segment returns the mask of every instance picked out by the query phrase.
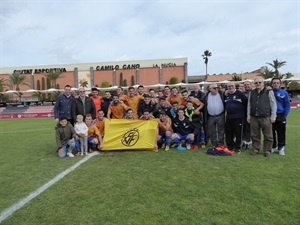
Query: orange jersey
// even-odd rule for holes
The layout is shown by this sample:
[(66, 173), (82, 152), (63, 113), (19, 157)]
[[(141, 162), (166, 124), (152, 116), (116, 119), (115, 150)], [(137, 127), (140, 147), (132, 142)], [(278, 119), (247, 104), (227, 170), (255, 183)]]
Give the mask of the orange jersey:
[(177, 95), (177, 96), (170, 95), (170, 96), (166, 98), (166, 102), (167, 101), (171, 104), (174, 102), (178, 102), (178, 105), (181, 105), (181, 102), (183, 98), (181, 95)]
[(116, 105), (112, 104), (109, 107), (108, 111), (108, 115), (110, 115), (110, 118), (115, 119), (123, 119), (123, 118), (128, 107), (123, 103), (120, 103)]
[(165, 131), (172, 130), (171, 127), (171, 120), (168, 116), (164, 121), (160, 121), (160, 119), (157, 119), (163, 124), (158, 123), (159, 130), (160, 132)]
[[(192, 99), (188, 99), (188, 101), (192, 102), (194, 107), (199, 107), (202, 103), (201, 101), (196, 98), (190, 98)], [(184, 99), (182, 99), (180, 103), (180, 105), (186, 107), (187, 103), (188, 102)]]
[(99, 132), (98, 128), (94, 125), (92, 125), (88, 127), (88, 137), (97, 136), (101, 133)]
[(143, 97), (139, 95), (137, 95), (133, 97), (129, 97), (125, 95), (120, 98), (120, 101), (122, 101), (128, 106), (132, 108), (134, 116), (137, 117), (138, 117), (138, 107), (141, 100), (143, 100)]
[(107, 118), (103, 118), (103, 120), (97, 120), (95, 123), (95, 125), (98, 129), (101, 135), (104, 136), (104, 128), (105, 124), (104, 126), (106, 120), (109, 120)]
[(95, 111), (96, 115), (95, 113), (96, 116), (98, 112), (99, 109), (100, 111), (101, 107), (102, 98), (103, 97), (99, 96), (96, 98), (92, 96), (90, 97), (93, 101), (95, 106), (96, 113)]

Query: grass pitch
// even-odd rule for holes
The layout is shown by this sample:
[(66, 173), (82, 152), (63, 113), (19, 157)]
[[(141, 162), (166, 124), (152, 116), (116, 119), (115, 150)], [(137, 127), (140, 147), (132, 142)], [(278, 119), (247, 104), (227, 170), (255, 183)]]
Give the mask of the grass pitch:
[[(30, 225), (39, 224), (71, 225), (78, 224), (134, 224), (138, 225), (151, 224), (253, 224), (300, 224), (300, 200), (299, 195), (300, 153), (300, 109), (293, 109), (288, 119), (286, 156), (279, 156), (276, 152), (266, 159), (263, 155), (252, 157), (249, 150), (239, 155), (224, 157), (216, 157), (207, 155), (205, 150), (179, 152), (173, 149), (167, 152), (161, 150), (157, 153), (146, 151), (105, 152), (94, 156), (7, 218), (1, 224), (5, 225), (12, 224)], [(21, 119), (19, 120), (0, 120), (0, 169), (1, 173), (0, 182), (0, 212), (16, 203), (69, 167), (79, 161), (84, 157), (66, 158), (60, 159), (55, 155), (54, 121), (50, 119)]]

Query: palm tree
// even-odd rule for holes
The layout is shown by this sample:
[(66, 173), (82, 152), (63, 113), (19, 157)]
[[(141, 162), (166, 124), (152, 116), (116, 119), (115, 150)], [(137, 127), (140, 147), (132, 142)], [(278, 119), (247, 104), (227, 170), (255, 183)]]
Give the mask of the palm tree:
[(20, 91), (20, 86), (24, 85), (29, 87), (32, 85), (30, 85), (28, 80), (26, 76), (25, 75), (17, 74), (19, 73), (14, 73), (9, 76), (10, 82), (13, 87), (15, 86), (16, 91)]
[(208, 58), (212, 56), (212, 54), (209, 50), (205, 50), (203, 55), (202, 56), (204, 60), (205, 66), (206, 64), (206, 77), (208, 75), (207, 70), (208, 62)]
[(273, 78), (274, 76), (274, 71), (270, 70), (266, 67), (266, 68), (261, 74), (261, 76), (265, 77), (264, 78), (264, 79)]
[(232, 76), (231, 80), (234, 81), (242, 81), (241, 77), (239, 75), (235, 74), (233, 75)]
[[(292, 73), (288, 72), (286, 73), (281, 75), (281, 79), (288, 79), (293, 77), (294, 75)], [(290, 81), (287, 80), (283, 81), (283, 82), (286, 88), (288, 86), (289, 82), (292, 82)]]
[(274, 62), (272, 63), (267, 63), (265, 64), (272, 66), (270, 67), (274, 68), (275, 72), (274, 70), (274, 77), (279, 77), (279, 73), (278, 69), (283, 66), (286, 65), (286, 61), (280, 61), (277, 59), (272, 61)]
[(43, 74), (50, 83), (50, 85), (51, 87), (49, 88), (56, 88), (56, 83), (58, 79), (64, 77), (61, 72), (56, 72), (52, 70), (51, 69), (49, 73), (45, 73)]
[(8, 80), (4, 78), (0, 78), (0, 92), (3, 92), (5, 86), (8, 86)]

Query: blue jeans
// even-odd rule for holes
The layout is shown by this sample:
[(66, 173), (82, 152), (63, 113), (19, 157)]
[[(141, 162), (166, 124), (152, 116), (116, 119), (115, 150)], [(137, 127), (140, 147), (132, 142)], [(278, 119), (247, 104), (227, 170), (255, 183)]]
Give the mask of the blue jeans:
[(75, 147), (75, 141), (73, 140), (74, 141), (69, 140), (67, 144), (63, 146), (62, 145), (62, 149), (61, 154), (58, 150), (58, 157), (62, 158), (66, 156), (68, 151), (69, 154), (69, 152), (73, 153), (72, 152)]

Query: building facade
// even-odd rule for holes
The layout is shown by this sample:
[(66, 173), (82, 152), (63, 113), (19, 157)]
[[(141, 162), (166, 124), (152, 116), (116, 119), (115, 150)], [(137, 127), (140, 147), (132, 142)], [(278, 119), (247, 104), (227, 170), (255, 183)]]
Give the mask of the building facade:
[[(22, 67), (0, 68), (0, 77), (8, 81), (8, 85), (2, 91), (14, 90), (14, 85), (10, 82), (9, 76), (12, 74), (21, 74), (26, 76), (28, 85), (24, 85), (20, 86), (20, 91), (25, 91), (29, 89), (46, 90), (50, 88), (63, 89), (64, 86), (68, 84), (76, 88), (82, 87), (86, 88), (97, 87), (102, 87), (103, 85), (114, 86), (152, 85), (155, 84), (169, 84), (172, 77), (176, 77), (179, 82), (188, 82), (187, 58), (172, 58), (168, 59), (142, 60), (130, 61), (108, 62), (91, 63), (71, 64)], [(49, 72), (56, 72), (61, 73), (60, 77), (54, 82), (47, 81), (45, 74), (49, 74)]]

